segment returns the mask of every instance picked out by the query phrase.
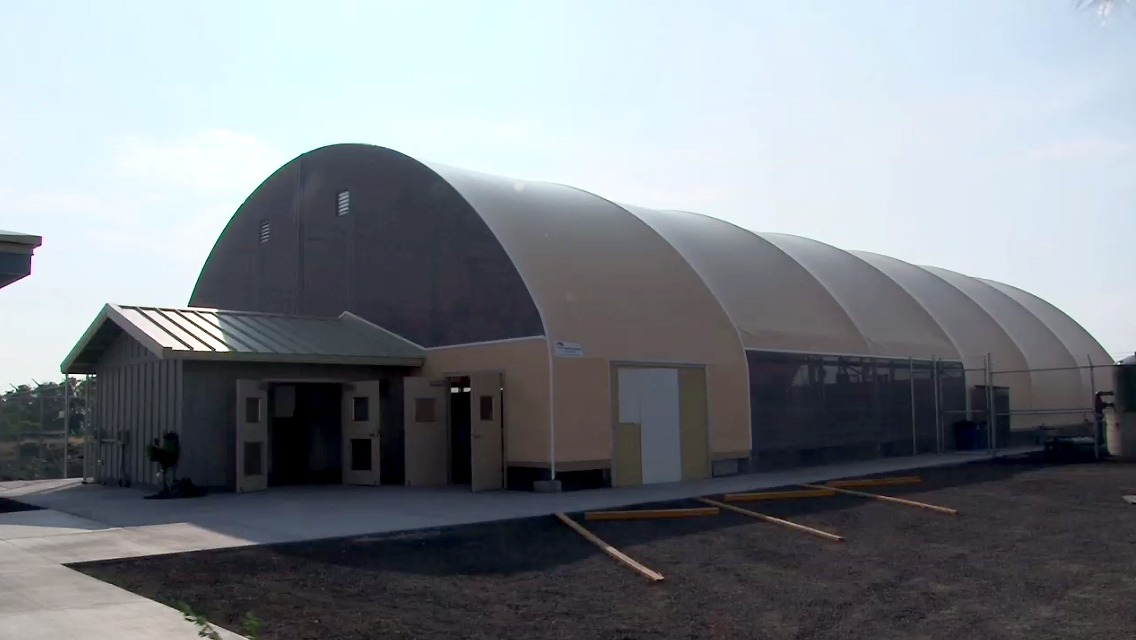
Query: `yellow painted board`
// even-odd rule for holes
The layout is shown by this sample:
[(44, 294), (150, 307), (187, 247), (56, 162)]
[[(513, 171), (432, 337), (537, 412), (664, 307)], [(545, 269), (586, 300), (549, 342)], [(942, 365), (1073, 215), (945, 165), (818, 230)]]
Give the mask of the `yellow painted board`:
[(556, 513), (555, 516), (562, 522), (612, 557), (637, 571), (649, 579), (656, 582), (664, 579), (661, 574), (650, 569), (629, 557), (597, 537), (563, 513)]
[(831, 487), (848, 488), (874, 486), (883, 486), (920, 483), (923, 480), (918, 476), (905, 476), (903, 477), (891, 477), (868, 479), (835, 480), (826, 482), (824, 486)]
[(839, 493), (869, 498), (931, 510), (949, 515), (958, 515), (958, 511), (950, 508), (894, 497), (833, 487), (825, 487), (817, 485), (804, 484), (800, 486), (809, 488), (818, 489), (828, 488)]
[(800, 531), (835, 542), (843, 542), (846, 540), (841, 536), (779, 518), (763, 514), (727, 504), (718, 502), (704, 498), (698, 498), (702, 502), (739, 513), (744, 515), (782, 526)]
[(708, 424), (707, 423), (707, 402), (706, 371), (701, 368), (683, 368), (678, 371), (680, 399), (680, 436), (682, 480), (702, 479), (710, 477)]
[(740, 502), (817, 497), (827, 497), (835, 495), (835, 492), (829, 489), (810, 489), (806, 490), (790, 490), (782, 491), (727, 494), (722, 497), (725, 502)]
[(626, 520), (679, 518), (709, 516), (719, 515), (720, 511), (717, 507), (667, 509), (645, 510), (600, 511), (584, 512), (585, 520)]

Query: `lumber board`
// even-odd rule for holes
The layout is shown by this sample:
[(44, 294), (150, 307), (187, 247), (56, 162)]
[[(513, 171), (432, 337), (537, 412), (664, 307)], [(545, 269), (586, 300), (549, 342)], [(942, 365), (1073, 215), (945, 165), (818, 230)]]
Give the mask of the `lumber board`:
[(824, 486), (829, 487), (846, 488), (910, 484), (921, 483), (922, 479), (918, 476), (902, 476), (898, 477), (892, 477), (860, 479), (835, 480), (824, 483)]
[(716, 507), (701, 507), (697, 508), (639, 510), (588, 511), (584, 513), (585, 520), (631, 520), (697, 517), (718, 515), (721, 511)]
[[(876, 494), (832, 487), (828, 488), (839, 493), (880, 500), (900, 504), (922, 508), (950, 515), (958, 515), (958, 511), (954, 509), (911, 500)], [(818, 485), (804, 484), (800, 486), (810, 488), (825, 488)]]
[(720, 503), (715, 501), (704, 498), (699, 498), (700, 501), (744, 515), (782, 526), (800, 531), (835, 542), (843, 542), (846, 540), (841, 536), (779, 518), (745, 509), (724, 503)]
[(789, 499), (816, 497), (827, 497), (835, 495), (835, 492), (829, 489), (810, 489), (806, 490), (791, 490), (781, 491), (726, 494), (723, 497), (723, 501), (728, 503), (735, 502), (762, 501), (766, 500)]
[(554, 515), (562, 522), (590, 542), (598, 547), (610, 556), (655, 582), (661, 581), (665, 578), (659, 573), (645, 566), (619, 551), (593, 534), (563, 513), (558, 512)]

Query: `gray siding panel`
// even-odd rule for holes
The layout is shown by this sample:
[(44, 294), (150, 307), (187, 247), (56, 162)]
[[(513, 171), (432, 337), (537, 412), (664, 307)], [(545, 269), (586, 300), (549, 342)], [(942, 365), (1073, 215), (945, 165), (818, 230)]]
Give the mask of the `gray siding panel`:
[(97, 422), (101, 439), (114, 440), (123, 431), (128, 433), (128, 445), (124, 448), (113, 442), (98, 445), (98, 459), (103, 462), (97, 471), (99, 481), (117, 482), (124, 479), (133, 483), (152, 485), (157, 483), (157, 468), (146, 456), (146, 446), (170, 430), (179, 431), (177, 372), (182, 364), (178, 361), (161, 360), (123, 332), (108, 348), (96, 366), (98, 383), (95, 388)]
[[(97, 367), (96, 401), (102, 437), (113, 440), (121, 430), (129, 433), (129, 443), (125, 448), (113, 443), (99, 445), (99, 457), (103, 462), (98, 479), (114, 483), (126, 479), (135, 484), (155, 485), (157, 468), (146, 457), (146, 445), (170, 431), (178, 432), (183, 451), (178, 466), (178, 477), (191, 479), (200, 486), (229, 489), (235, 485), (236, 425), (236, 381), (240, 379), (314, 381), (390, 380), (390, 398), (382, 408), (384, 448), (401, 446), (401, 426), (400, 377), (406, 371), (382, 367), (261, 363), (199, 362), (176, 360), (160, 360), (124, 333), (107, 350)], [(385, 466), (384, 476), (396, 470)]]

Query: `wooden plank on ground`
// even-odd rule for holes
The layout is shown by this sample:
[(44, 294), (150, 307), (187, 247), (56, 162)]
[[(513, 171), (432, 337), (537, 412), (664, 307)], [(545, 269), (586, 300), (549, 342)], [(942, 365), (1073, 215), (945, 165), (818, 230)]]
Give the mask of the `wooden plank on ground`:
[(793, 490), (728, 494), (723, 495), (723, 501), (728, 503), (737, 502), (741, 502), (818, 497), (827, 497), (835, 495), (835, 492), (830, 489), (809, 489), (807, 490)]
[(562, 522), (612, 557), (637, 571), (652, 581), (660, 581), (664, 579), (661, 574), (650, 569), (634, 560), (600, 539), (563, 513), (558, 512), (554, 515)]
[(584, 514), (585, 520), (627, 520), (681, 518), (719, 515), (720, 511), (717, 507), (703, 507), (701, 508), (691, 508), (636, 510), (591, 511)]
[(1127, 496), (1123, 496), (1123, 499), (1130, 504), (1136, 505), (1136, 495), (1125, 495)]
[[(958, 515), (958, 511), (953, 509), (910, 500), (888, 496), (832, 487), (828, 488), (839, 493), (874, 499), (927, 509), (942, 513), (949, 515)], [(802, 484), (801, 486), (809, 488), (825, 488), (818, 485)]]
[(910, 484), (921, 483), (922, 479), (918, 476), (905, 476), (901, 477), (892, 477), (861, 479), (835, 480), (827, 482), (823, 486), (832, 487), (845, 488)]
[(841, 536), (779, 518), (763, 514), (731, 505), (725, 503), (721, 503), (704, 498), (699, 498), (700, 501), (747, 516), (752, 517), (785, 527), (800, 531), (835, 542), (843, 542), (846, 540)]

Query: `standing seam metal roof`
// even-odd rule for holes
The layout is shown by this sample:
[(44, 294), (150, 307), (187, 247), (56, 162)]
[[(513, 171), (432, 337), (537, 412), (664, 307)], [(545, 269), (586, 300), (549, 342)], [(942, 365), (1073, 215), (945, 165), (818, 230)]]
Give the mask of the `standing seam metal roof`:
[(296, 316), (200, 308), (177, 308), (115, 305), (107, 304), (61, 366), (65, 373), (90, 373), (102, 352), (121, 331), (126, 332), (160, 358), (207, 359), (238, 361), (261, 361), (419, 366), (424, 362), (425, 349), (348, 312), (334, 318)]

